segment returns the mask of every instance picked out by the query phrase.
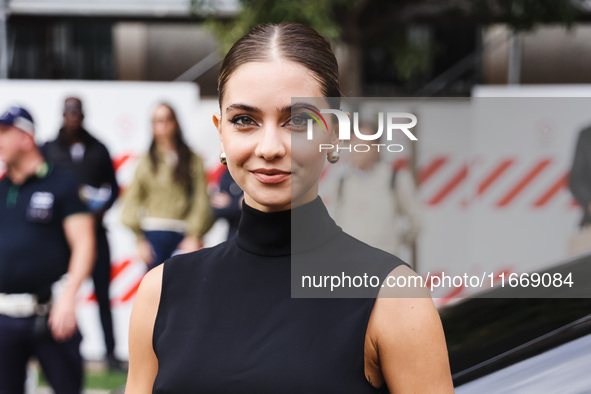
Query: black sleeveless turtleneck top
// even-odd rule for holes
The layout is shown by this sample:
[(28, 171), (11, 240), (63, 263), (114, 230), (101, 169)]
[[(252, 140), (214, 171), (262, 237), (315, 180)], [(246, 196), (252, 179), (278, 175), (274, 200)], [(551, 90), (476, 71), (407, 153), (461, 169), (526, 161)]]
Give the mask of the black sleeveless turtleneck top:
[[(279, 393), (388, 393), (387, 387), (375, 388), (366, 379), (364, 371), (364, 349), (366, 329), (379, 287), (373, 290), (373, 298), (291, 298), (292, 255), (303, 256), (307, 264), (322, 264), (335, 256), (345, 256), (350, 260), (356, 260), (363, 271), (379, 276), (381, 281), (397, 266), (403, 263), (400, 259), (365, 244), (344, 233), (329, 216), (321, 200), (318, 196), (314, 201), (288, 211), (265, 213), (244, 204), (238, 231), (235, 237), (214, 247), (171, 258), (164, 265), (161, 297), (153, 335), (153, 345), (158, 361), (158, 372), (154, 385), (153, 393), (246, 393), (250, 394)], [(297, 227), (297, 235), (292, 235), (293, 221)]]

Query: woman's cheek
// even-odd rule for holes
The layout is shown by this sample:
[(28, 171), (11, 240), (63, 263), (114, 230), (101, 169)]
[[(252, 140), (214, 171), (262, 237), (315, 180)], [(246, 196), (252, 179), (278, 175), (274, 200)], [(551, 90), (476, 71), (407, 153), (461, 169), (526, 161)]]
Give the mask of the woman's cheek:
[(240, 138), (239, 134), (235, 134), (224, 139), (226, 142), (224, 145), (226, 156), (229, 162), (233, 162), (237, 166), (241, 166), (245, 160), (249, 157), (250, 149), (254, 155), (254, 146), (251, 150), (249, 146), (248, 140), (244, 138)]
[(300, 150), (296, 152), (292, 152), (292, 169), (298, 178), (295, 181), (303, 187), (316, 183), (319, 179), (325, 164), (326, 158), (325, 154), (321, 153), (314, 149)]
[(320, 138), (315, 135), (313, 139), (309, 140), (307, 139), (305, 134), (299, 133), (291, 137), (291, 152), (292, 160), (302, 163), (318, 160), (323, 153), (323, 148), (324, 150), (327, 138)]

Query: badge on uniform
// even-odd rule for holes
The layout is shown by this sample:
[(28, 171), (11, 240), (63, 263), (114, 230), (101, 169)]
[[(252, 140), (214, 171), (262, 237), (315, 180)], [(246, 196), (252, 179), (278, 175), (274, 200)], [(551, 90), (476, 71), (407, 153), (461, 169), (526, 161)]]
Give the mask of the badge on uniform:
[(36, 192), (32, 194), (30, 202), (26, 214), (27, 220), (32, 222), (43, 223), (47, 223), (52, 220), (54, 202), (55, 198), (53, 194), (49, 192)]

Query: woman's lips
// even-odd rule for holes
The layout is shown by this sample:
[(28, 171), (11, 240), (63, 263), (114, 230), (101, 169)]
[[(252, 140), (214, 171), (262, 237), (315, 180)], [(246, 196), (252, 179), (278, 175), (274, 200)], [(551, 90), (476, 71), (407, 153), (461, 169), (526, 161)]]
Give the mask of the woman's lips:
[(282, 182), (287, 179), (291, 177), (291, 173), (279, 170), (268, 170), (262, 169), (260, 170), (256, 170), (252, 171), (255, 177), (259, 182), (267, 184), (274, 184)]

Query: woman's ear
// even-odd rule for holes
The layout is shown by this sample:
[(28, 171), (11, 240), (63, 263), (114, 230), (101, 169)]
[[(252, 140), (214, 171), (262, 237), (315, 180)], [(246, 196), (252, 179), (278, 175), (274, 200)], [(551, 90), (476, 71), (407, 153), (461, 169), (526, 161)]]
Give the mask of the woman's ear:
[(218, 133), (220, 140), (220, 148), (222, 152), (224, 151), (223, 142), (223, 138), (221, 130), (221, 115), (218, 113), (214, 113), (212, 117), (213, 122), (218, 132)]
[(342, 143), (343, 141), (344, 140), (339, 140), (339, 136), (338, 127), (332, 131), (331, 136), (330, 144), (336, 146)]
[[(339, 139), (340, 134), (339, 131), (339, 122), (333, 122), (332, 124), (331, 137), (330, 143), (335, 146), (339, 145), (340, 146), (343, 144), (344, 140)], [(346, 112), (346, 114), (349, 119), (349, 122), (351, 119), (350, 112)]]
[(218, 128), (218, 133), (220, 133), (221, 119), (221, 114), (219, 113), (214, 113), (212, 117), (213, 123), (217, 130)]

